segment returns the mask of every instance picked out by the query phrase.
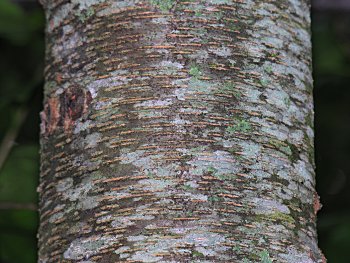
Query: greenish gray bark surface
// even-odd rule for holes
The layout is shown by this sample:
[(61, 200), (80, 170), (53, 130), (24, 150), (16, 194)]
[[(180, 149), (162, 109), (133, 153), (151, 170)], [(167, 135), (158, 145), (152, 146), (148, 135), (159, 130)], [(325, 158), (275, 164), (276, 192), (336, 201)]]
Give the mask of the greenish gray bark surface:
[(265, 262), (311, 263), (326, 262), (317, 245), (315, 221), (320, 204), (315, 189), (313, 154), (313, 116), (309, 6), (307, 0), (209, 0), (205, 1), (145, 0), (59, 0), (42, 0), (47, 16), (47, 57), (44, 109), (41, 114), (41, 157), (39, 252), (39, 262), (246, 262)]

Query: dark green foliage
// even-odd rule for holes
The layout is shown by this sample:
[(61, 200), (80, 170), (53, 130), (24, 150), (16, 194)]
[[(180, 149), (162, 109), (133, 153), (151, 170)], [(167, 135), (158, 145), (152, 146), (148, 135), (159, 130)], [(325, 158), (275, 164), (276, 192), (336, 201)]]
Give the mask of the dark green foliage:
[[(43, 32), (44, 24), (44, 15), (38, 3), (25, 10), (8, 0), (0, 0), (0, 7), (0, 121), (0, 158), (6, 157), (4, 163), (0, 167), (0, 262), (9, 263), (36, 263), (37, 246), (36, 234), (38, 222), (38, 215), (36, 210), (37, 198), (36, 188), (38, 183), (39, 165), (38, 145), (39, 123), (39, 112), (41, 105), (42, 81), (44, 46)], [(10, 151), (4, 151), (4, 140), (10, 145)]]
[(350, 79), (350, 32), (349, 27), (350, 17), (348, 11), (340, 14), (320, 13), (315, 13), (313, 17), (313, 56), (315, 85), (314, 89), (315, 107), (315, 145), (317, 181), (317, 187), (323, 206), (318, 215), (318, 230), (320, 247), (330, 263), (349, 263), (350, 229), (350, 167), (349, 163), (350, 155), (350, 91), (349, 87)]

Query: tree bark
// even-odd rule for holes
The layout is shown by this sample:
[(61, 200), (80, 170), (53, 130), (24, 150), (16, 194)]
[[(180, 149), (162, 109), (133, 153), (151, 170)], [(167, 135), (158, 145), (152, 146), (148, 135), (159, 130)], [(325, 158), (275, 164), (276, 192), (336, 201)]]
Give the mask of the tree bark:
[(320, 206), (315, 187), (313, 147), (313, 114), (309, 4), (307, 0), (208, 0), (204, 1), (182, 0), (42, 0), (47, 18), (46, 78), (44, 108), (41, 114), (41, 182), (38, 189), (40, 196), (39, 262), (278, 262), (299, 263), (326, 262), (317, 246), (316, 213)]

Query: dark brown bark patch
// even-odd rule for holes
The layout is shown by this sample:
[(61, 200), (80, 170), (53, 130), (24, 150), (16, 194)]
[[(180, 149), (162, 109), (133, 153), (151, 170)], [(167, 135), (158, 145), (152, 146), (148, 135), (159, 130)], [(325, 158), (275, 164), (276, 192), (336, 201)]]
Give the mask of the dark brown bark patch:
[(91, 93), (78, 86), (72, 86), (65, 90), (63, 93), (56, 97), (49, 98), (44, 106), (44, 109), (41, 113), (41, 132), (45, 137), (51, 134), (61, 126), (66, 134), (72, 131), (72, 128), (77, 120), (81, 118), (87, 111), (92, 99)]

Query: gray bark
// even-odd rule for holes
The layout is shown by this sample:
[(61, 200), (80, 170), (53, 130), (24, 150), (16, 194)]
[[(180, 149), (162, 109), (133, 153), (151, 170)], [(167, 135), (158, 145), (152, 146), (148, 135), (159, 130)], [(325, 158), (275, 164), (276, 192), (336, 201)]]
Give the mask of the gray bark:
[(62, 1), (43, 0), (47, 21), (47, 59), (44, 109), (41, 114), (41, 157), (39, 262), (274, 262), (303, 263), (326, 262), (317, 245), (315, 221), (319, 203), (316, 192), (313, 153), (313, 116), (309, 6), (306, 0), (245, 1), (237, 0), (178, 1), (170, 0), (82, 0)]

